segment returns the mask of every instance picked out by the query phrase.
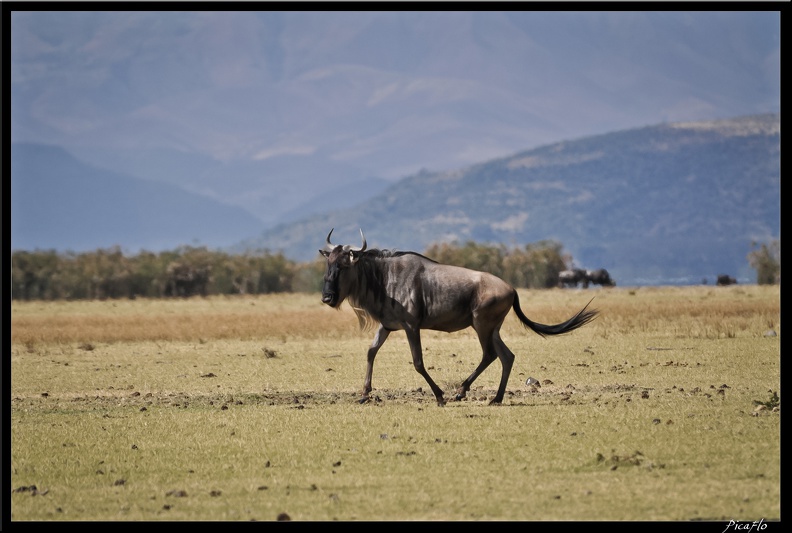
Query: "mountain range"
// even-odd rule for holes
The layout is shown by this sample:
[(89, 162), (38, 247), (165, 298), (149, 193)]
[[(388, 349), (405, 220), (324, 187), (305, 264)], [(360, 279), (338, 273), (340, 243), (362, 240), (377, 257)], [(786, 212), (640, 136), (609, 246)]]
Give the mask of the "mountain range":
[(578, 267), (607, 269), (618, 283), (630, 285), (712, 283), (718, 274), (726, 273), (745, 283), (756, 280), (746, 258), (754, 244), (780, 238), (780, 115), (770, 114), (722, 120), (668, 123), (555, 143), (452, 171), (440, 172), (424, 171), (398, 181), (385, 191), (353, 207), (336, 209), (328, 202), (326, 212), (268, 230), (231, 248), (238, 251), (259, 248), (282, 251), (288, 256), (302, 261), (314, 258), (331, 228), (334, 243), (360, 245), (359, 228), (364, 230), (369, 247), (422, 251), (434, 242), (481, 242), (520, 246), (545, 240), (560, 242)]
[[(336, 208), (350, 206), (421, 170), (444, 173), (547, 144), (660, 123), (780, 112), (780, 13), (767, 10), (675, 11), (537, 9), (515, 4), (515, 10), (433, 11), (396, 9), (388, 11), (283, 10), (281, 3), (248, 11), (227, 10), (217, 3), (196, 11), (190, 3), (165, 11), (148, 9), (147, 3), (125, 5), (123, 10), (70, 10), (68, 5), (30, 10), (11, 3), (8, 55), (11, 141), (44, 144), (63, 148), (83, 163), (152, 182), (161, 182), (225, 205), (243, 208), (261, 223), (236, 224), (239, 238), (303, 217), (308, 203), (317, 201)], [(195, 224), (184, 224), (177, 236), (188, 235)]]
[(746, 257), (754, 244), (780, 239), (780, 115), (770, 114), (722, 120), (668, 123), (554, 143), (451, 171), (437, 172), (422, 171), (392, 183), (375, 180), (366, 187), (352, 186), (314, 196), (276, 227), (268, 227), (241, 207), (226, 204), (167, 183), (145, 180), (85, 163), (60, 147), (16, 142), (11, 147), (11, 250), (51, 249), (78, 252), (119, 245), (127, 253), (173, 249), (182, 245), (203, 245), (236, 253), (255, 250), (280, 252), (297, 261), (313, 260), (331, 228), (334, 242), (359, 245), (359, 229), (363, 229), (370, 247), (423, 251), (432, 243), (473, 241), (514, 247), (548, 240), (558, 242), (580, 268), (606, 268), (620, 285), (701, 283), (725, 272), (746, 283), (756, 279)]

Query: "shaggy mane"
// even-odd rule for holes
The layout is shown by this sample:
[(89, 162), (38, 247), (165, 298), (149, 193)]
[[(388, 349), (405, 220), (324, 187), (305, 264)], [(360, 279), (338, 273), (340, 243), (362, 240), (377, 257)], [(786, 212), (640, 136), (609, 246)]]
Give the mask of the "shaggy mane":
[(376, 314), (375, 310), (383, 306), (386, 301), (386, 295), (384, 290), (385, 280), (381, 279), (381, 269), (377, 267), (376, 262), (382, 260), (410, 255), (414, 255), (435, 263), (435, 261), (415, 252), (409, 251), (401, 251), (389, 249), (370, 249), (362, 253), (356, 268), (357, 276), (356, 282), (357, 290), (353, 290), (347, 298), (353, 311), (358, 319), (361, 330), (366, 331), (370, 330), (380, 323), (380, 319)]

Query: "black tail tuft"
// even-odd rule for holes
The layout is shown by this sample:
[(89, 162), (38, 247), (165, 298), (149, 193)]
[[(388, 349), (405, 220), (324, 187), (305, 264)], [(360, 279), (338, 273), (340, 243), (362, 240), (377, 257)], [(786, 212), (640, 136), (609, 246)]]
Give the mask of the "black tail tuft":
[(590, 300), (588, 304), (575, 315), (563, 323), (552, 325), (547, 325), (534, 322), (527, 318), (522, 311), (519, 302), (519, 298), (515, 290), (513, 308), (523, 325), (543, 337), (550, 335), (558, 335), (570, 332), (588, 323), (597, 317), (599, 312), (596, 310), (586, 310), (593, 300)]

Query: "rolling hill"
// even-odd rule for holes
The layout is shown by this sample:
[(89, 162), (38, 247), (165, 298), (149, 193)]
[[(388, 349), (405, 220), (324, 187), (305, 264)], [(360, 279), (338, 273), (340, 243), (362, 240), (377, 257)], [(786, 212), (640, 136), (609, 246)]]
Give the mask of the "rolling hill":
[(170, 184), (141, 179), (86, 164), (59, 147), (30, 143), (12, 143), (11, 151), (11, 250), (51, 249), (77, 252), (88, 251), (119, 245), (123, 250), (135, 253), (140, 250), (159, 251), (185, 245), (225, 246), (239, 239), (241, 235), (256, 235), (265, 225), (242, 208), (228, 205)]
[(430, 243), (476, 241), (519, 246), (544, 240), (559, 241), (578, 267), (608, 269), (620, 285), (713, 283), (718, 273), (727, 273), (746, 283), (756, 280), (746, 258), (754, 243), (780, 238), (780, 115), (770, 114), (713, 121), (667, 123), (551, 144), (456, 170), (444, 172), (421, 172), (400, 180), (380, 194), (351, 208), (333, 210), (293, 223), (283, 224), (233, 246), (231, 250), (258, 248), (282, 251), (294, 260), (314, 259), (329, 230), (335, 227), (334, 242), (359, 244), (358, 227), (363, 229), (370, 247), (423, 251)]

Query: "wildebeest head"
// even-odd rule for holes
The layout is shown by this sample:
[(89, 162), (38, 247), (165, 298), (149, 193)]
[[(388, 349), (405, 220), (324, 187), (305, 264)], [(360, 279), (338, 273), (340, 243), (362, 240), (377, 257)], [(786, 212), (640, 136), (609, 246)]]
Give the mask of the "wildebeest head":
[(361, 228), (362, 247), (358, 248), (347, 245), (334, 245), (329, 241), (333, 230), (332, 228), (326, 239), (325, 248), (319, 251), (327, 260), (327, 265), (322, 292), (322, 302), (334, 308), (339, 306), (349, 294), (350, 286), (354, 279), (353, 270), (361, 255), (366, 250), (367, 244)]

